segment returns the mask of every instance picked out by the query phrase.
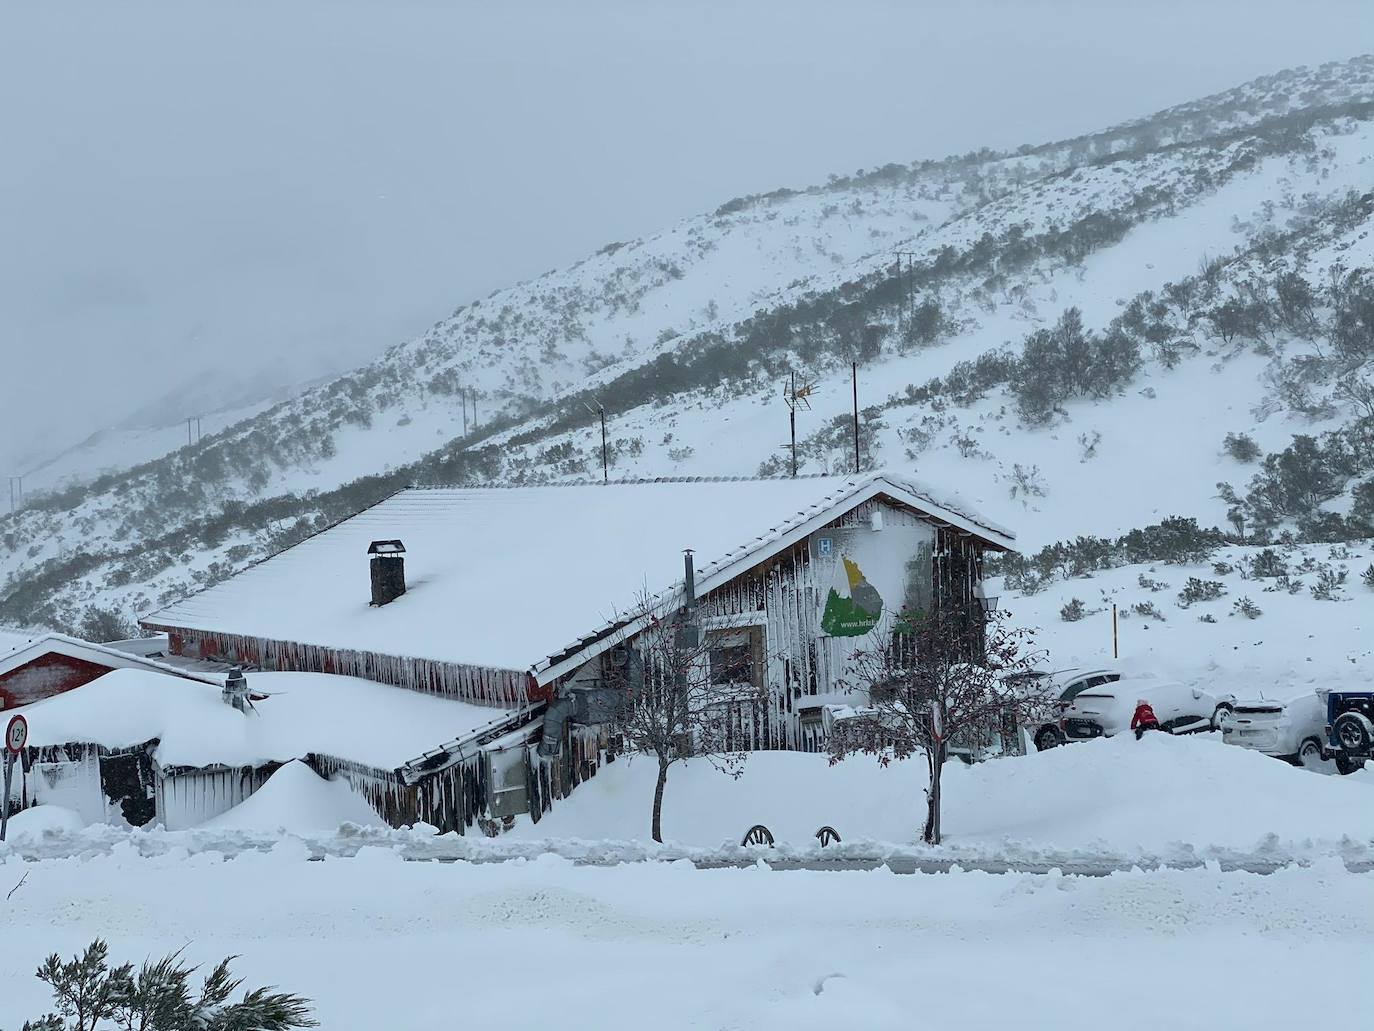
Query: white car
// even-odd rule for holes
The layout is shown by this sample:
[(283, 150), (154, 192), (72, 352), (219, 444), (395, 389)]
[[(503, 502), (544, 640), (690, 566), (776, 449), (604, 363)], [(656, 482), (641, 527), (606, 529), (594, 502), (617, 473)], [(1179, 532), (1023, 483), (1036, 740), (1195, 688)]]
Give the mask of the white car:
[(1322, 759), (1322, 745), (1326, 715), (1326, 706), (1318, 695), (1314, 693), (1283, 702), (1260, 699), (1236, 702), (1233, 715), (1222, 725), (1223, 742), (1259, 751), (1309, 769), (1325, 769), (1329, 764)]
[(1026, 728), (1036, 749), (1042, 751), (1065, 743), (1066, 738), (1058, 722), (1074, 698), (1085, 691), (1122, 680), (1123, 674), (1118, 671), (1103, 669), (1092, 670), (1068, 669), (1051, 673), (1032, 673), (1019, 675), (1019, 679), (1030, 686), (1031, 690), (1048, 701), (1051, 712), (1037, 725)]
[(1163, 730), (1177, 734), (1216, 730), (1231, 715), (1235, 702), (1235, 695), (1214, 693), (1179, 683), (1140, 677), (1124, 677), (1116, 682), (1084, 690), (1070, 703), (1060, 721), (1060, 728), (1067, 741), (1111, 736), (1128, 730), (1139, 699), (1149, 702)]

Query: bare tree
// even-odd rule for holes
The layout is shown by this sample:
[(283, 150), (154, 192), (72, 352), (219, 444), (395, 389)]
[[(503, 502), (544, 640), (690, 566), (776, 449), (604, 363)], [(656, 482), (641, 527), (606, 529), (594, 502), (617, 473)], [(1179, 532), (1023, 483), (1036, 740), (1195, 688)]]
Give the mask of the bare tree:
[(761, 656), (750, 644), (731, 643), (729, 626), (702, 631), (693, 605), (677, 598), (667, 603), (644, 599), (643, 608), (647, 613), (647, 626), (623, 647), (620, 660), (604, 664), (601, 681), (613, 700), (607, 707), (609, 729), (622, 738), (626, 751), (651, 756), (657, 761), (657, 777), (652, 805), (651, 826), (653, 841), (662, 842), (662, 805), (669, 769), (675, 763), (694, 756), (702, 758), (727, 774), (739, 777), (750, 741), (739, 732), (763, 699)]
[(855, 655), (847, 684), (868, 694), (868, 705), (836, 721), (829, 739), (831, 764), (857, 752), (876, 756), (881, 765), (919, 753), (925, 756), (928, 768), (926, 816), (922, 836), (926, 843), (937, 844), (941, 841), (941, 774), (951, 746), (976, 742), (995, 732), (1006, 738), (1019, 732), (1019, 726), (1041, 716), (1049, 705), (1028, 685), (1026, 675), (1038, 660), (1029, 631), (1006, 628), (996, 612), (985, 623), (982, 615), (955, 604), (899, 616), (894, 631)]

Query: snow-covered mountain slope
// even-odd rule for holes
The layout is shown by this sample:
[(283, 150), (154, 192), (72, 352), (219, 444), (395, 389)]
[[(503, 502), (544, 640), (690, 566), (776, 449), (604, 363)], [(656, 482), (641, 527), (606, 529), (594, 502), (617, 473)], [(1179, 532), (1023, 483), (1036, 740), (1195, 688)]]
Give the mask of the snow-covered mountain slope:
[[(1261, 454), (1282, 451), (1296, 434), (1348, 431), (1363, 408), (1342, 386), (1374, 359), (1361, 349), (1374, 179), (1374, 59), (1276, 75), (1091, 136), (1004, 154), (986, 152), (835, 177), (822, 187), (733, 199), (712, 212), (473, 303), (362, 368), (138, 468), (34, 499), (25, 511), (0, 521), (0, 616), (14, 621), (67, 623), (88, 603), (138, 610), (180, 595), (410, 482), (537, 481), (600, 476), (600, 433), (593, 407), (606, 407), (613, 476), (738, 475), (784, 471), (787, 420), (779, 388), (792, 371), (814, 386), (811, 410), (798, 413), (799, 463), (807, 471), (849, 468), (850, 365), (859, 363), (863, 463), (899, 466), (951, 485), (1016, 527), (1029, 547), (1079, 533), (1115, 534), (1175, 513), (1221, 523), (1231, 511), (1277, 529), (1321, 514), (1355, 515), (1374, 463), (1344, 462), (1307, 501), (1278, 498), (1287, 481), (1249, 489), (1266, 467), (1222, 452), (1225, 434), (1245, 434)], [(1328, 451), (1360, 451), (1343, 436)]]

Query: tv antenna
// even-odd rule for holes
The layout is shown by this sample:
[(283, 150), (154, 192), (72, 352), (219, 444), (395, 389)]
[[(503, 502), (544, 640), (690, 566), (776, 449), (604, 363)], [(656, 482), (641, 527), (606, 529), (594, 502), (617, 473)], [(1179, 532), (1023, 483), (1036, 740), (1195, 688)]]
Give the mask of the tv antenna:
[(808, 411), (812, 410), (809, 401), (814, 389), (814, 384), (804, 382), (798, 387), (796, 374), (793, 370), (789, 375), (789, 380), (784, 383), (782, 394), (789, 411), (790, 445), (789, 443), (791, 476), (795, 478), (797, 474), (796, 413), (799, 406)]

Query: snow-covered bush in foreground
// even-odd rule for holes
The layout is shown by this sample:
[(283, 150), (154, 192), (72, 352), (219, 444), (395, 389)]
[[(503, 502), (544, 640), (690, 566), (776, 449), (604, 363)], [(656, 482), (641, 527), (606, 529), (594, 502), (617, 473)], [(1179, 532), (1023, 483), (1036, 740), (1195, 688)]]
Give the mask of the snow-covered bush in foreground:
[(288, 993), (272, 993), (263, 988), (248, 991), (240, 1002), (229, 1002), (243, 981), (231, 978), (228, 968), (232, 956), (214, 966), (197, 993), (190, 983), (195, 970), (173, 953), (155, 962), (145, 961), (136, 974), (131, 963), (110, 968), (107, 943), (97, 938), (79, 955), (64, 963), (55, 952), (47, 957), (35, 975), (51, 987), (57, 1011), (23, 1025), (23, 1031), (99, 1031), (105, 1027), (153, 1031), (272, 1031), (319, 1026), (310, 1017), (309, 1001)]

